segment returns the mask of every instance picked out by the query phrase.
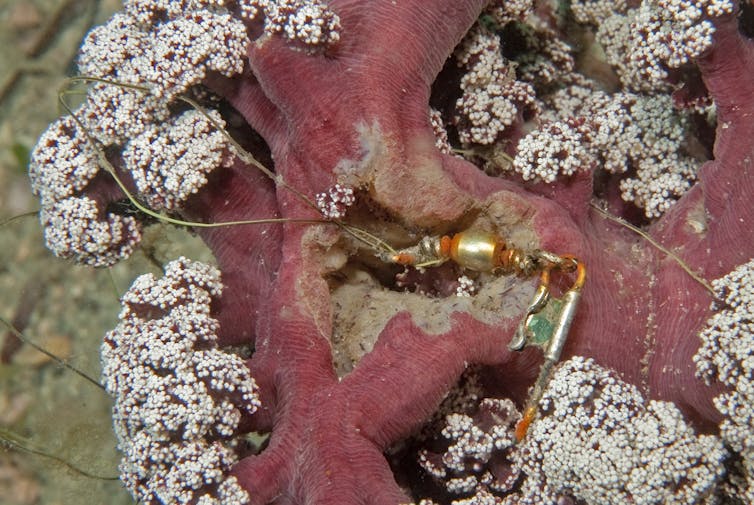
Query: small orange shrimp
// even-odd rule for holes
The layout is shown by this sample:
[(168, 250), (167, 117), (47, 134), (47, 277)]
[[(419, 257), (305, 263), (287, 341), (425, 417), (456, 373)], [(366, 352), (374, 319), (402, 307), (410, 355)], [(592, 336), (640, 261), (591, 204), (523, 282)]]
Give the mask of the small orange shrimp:
[[(509, 346), (510, 350), (521, 351), (527, 346), (536, 346), (543, 349), (545, 359), (537, 379), (526, 403), (523, 416), (515, 428), (515, 438), (520, 442), (524, 438), (538, 411), (538, 406), (548, 382), (554, 365), (558, 362), (579, 302), (581, 292), (586, 280), (586, 266), (571, 254), (560, 255), (540, 250), (527, 251), (516, 248), (509, 248), (503, 240), (491, 233), (472, 230), (468, 230), (449, 236), (425, 236), (417, 245), (381, 255), (383, 260), (405, 266), (424, 267), (438, 265), (451, 260), (461, 267), (472, 271), (519, 275), (527, 277), (540, 272), (540, 283), (528, 308)], [(559, 299), (550, 295), (550, 277), (553, 270), (565, 273), (576, 272), (576, 278), (572, 286)]]

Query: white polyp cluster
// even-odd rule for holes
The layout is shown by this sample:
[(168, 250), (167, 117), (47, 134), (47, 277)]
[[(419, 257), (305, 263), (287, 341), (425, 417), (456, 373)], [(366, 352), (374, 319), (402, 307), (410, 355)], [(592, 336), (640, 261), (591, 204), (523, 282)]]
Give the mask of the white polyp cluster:
[(222, 290), (219, 271), (215, 267), (181, 258), (166, 265), (164, 277), (157, 279), (150, 274), (139, 277), (123, 297), (119, 325), (107, 335), (102, 346), (103, 381), (106, 389), (115, 399), (113, 414), (115, 430), (123, 456), (120, 467), (122, 479), (137, 500), (143, 503), (240, 505), (248, 502), (248, 494), (228, 472), (237, 459), (232, 439), (242, 415), (251, 415), (260, 406), (256, 386), (243, 359), (218, 349), (216, 333), (218, 322), (210, 317), (210, 303)]
[(539, 405), (539, 417), (530, 427), (519, 454), (521, 469), (526, 475), (519, 504), (557, 503), (557, 496), (567, 494), (588, 504), (631, 503), (646, 505), (707, 503), (725, 472), (724, 463), (727, 453), (716, 436), (696, 435), (673, 403), (643, 399), (637, 388), (624, 382), (589, 359), (574, 357), (560, 365), (554, 374)]
[(435, 145), (439, 150), (441, 152), (445, 154), (452, 154), (452, 147), (449, 141), (448, 134), (441, 112), (433, 108), (430, 108), (430, 122), (435, 138)]
[[(682, 196), (690, 189), (695, 180), (699, 162), (683, 153), (688, 127), (686, 117), (674, 110), (671, 97), (666, 95), (646, 97), (625, 93), (614, 96), (600, 120), (600, 127), (606, 130), (604, 134), (595, 139), (594, 148), (601, 153), (606, 153), (610, 158), (623, 157), (623, 163), (614, 161), (604, 163), (605, 170), (614, 173), (622, 173), (631, 167), (635, 175), (620, 181), (621, 196), (624, 201), (631, 202), (643, 209), (647, 218), (659, 218)], [(625, 126), (627, 115), (632, 126)]]
[[(30, 168), (33, 189), (42, 201), (42, 216), (48, 247), (57, 255), (95, 266), (110, 265), (132, 253), (141, 237), (139, 222), (133, 217), (113, 213), (114, 183), (108, 180), (87, 194), (91, 182), (100, 174), (107, 179), (111, 176), (99, 171), (101, 152), (108, 148), (111, 161), (125, 147), (123, 165), (132, 172), (140, 197), (157, 209), (176, 210), (206, 183), (209, 171), (230, 161), (225, 138), (200, 113), (191, 110), (175, 118), (171, 106), (178, 96), (201, 84), (209, 71), (230, 77), (243, 71), (249, 41), (243, 21), (231, 17), (220, 1), (200, 0), (171, 1), (163, 0), (127, 0), (122, 13), (115, 14), (106, 25), (92, 29), (81, 48), (79, 60), (80, 74), (99, 80), (90, 85), (86, 100), (73, 112), (74, 116), (58, 120), (43, 134), (33, 152)], [(216, 123), (223, 126), (218, 113), (209, 112)]]
[[(159, 100), (154, 96), (145, 92), (107, 83), (98, 82), (92, 85), (89, 90), (86, 101), (74, 113), (82, 122), (90, 135), (103, 146), (119, 146), (125, 143), (128, 139), (141, 134), (148, 125), (165, 120), (169, 117), (170, 113), (166, 102)], [(129, 81), (118, 81), (126, 83)]]
[(33, 194), (40, 196), (41, 206), (40, 219), (45, 229), (46, 246), (58, 256), (94, 266), (108, 266), (131, 254), (141, 238), (141, 227), (134, 218), (105, 212), (97, 202), (80, 194), (99, 173), (98, 155), (73, 118), (65, 117), (54, 122), (40, 138), (32, 153), (29, 169)]
[(590, 126), (582, 120), (565, 120), (554, 122), (545, 123), (541, 128), (530, 133), (519, 142), (513, 165), (513, 169), (526, 180), (538, 179), (550, 183), (555, 181), (559, 175), (568, 176), (573, 174), (580, 169), (585, 170), (591, 168), (595, 162), (594, 154), (588, 145), (588, 138)]
[(63, 117), (52, 123), (39, 139), (31, 155), (29, 173), (33, 193), (38, 196), (43, 207), (47, 207), (64, 198), (72, 196), (86, 187), (99, 171), (97, 152), (92, 147), (84, 135), (80, 133), (79, 127), (72, 117)]
[[(198, 89), (209, 73), (230, 77), (243, 71), (250, 42), (244, 21), (264, 16), (267, 33), (278, 33), (309, 48), (325, 48), (339, 41), (340, 19), (322, 3), (312, 0), (125, 0), (123, 12), (115, 14), (106, 24), (90, 31), (80, 51), (79, 66), (81, 74), (96, 81), (92, 82), (85, 101), (74, 113), (81, 126), (72, 119), (59, 120), (43, 135), (34, 151), (31, 168), (34, 190), (41, 198), (48, 245), (56, 254), (96, 266), (110, 265), (132, 252), (141, 237), (138, 222), (132, 217), (123, 217), (109, 212), (113, 191), (94, 196), (85, 201), (74, 202), (99, 172), (98, 163), (99, 152), (108, 149), (111, 159), (121, 152), (123, 164), (117, 167), (129, 170), (138, 190), (138, 197), (156, 210), (178, 210), (207, 183), (209, 172), (231, 161), (224, 136), (196, 111), (184, 112), (177, 117), (175, 103), (179, 97)], [(328, 209), (332, 216), (348, 205), (348, 194), (340, 194)], [(218, 114), (209, 111), (217, 126), (225, 126)], [(60, 224), (64, 229), (49, 229)]]
[(456, 103), (456, 122), (460, 141), (465, 145), (475, 144), (490, 145), (500, 139), (504, 131), (523, 115), (525, 110), (532, 112), (536, 110), (534, 89), (528, 84), (516, 80), (512, 67), (506, 63), (503, 57), (498, 36), (485, 30), (477, 24), (467, 35), (455, 55), (459, 66), (464, 67), (465, 72), (460, 84), (463, 93)]
[(194, 11), (158, 26), (151, 36), (151, 51), (138, 61), (137, 71), (152, 85), (152, 93), (169, 101), (189, 88), (203, 80), (208, 72), (213, 71), (229, 77), (242, 72), (249, 42), (244, 24), (228, 14), (221, 14), (205, 11)]
[(325, 48), (339, 42), (341, 28), (338, 16), (331, 11), (324, 2), (317, 0), (125, 0), (124, 5), (126, 10), (139, 24), (150, 25), (155, 23), (160, 19), (168, 19), (179, 18), (184, 12), (205, 10), (214, 12), (231, 11), (235, 13), (242, 19), (248, 21), (258, 20), (264, 18), (265, 30), (268, 34), (281, 34), (289, 40), (300, 43), (309, 49)]
[(608, 18), (617, 13), (624, 13), (627, 8), (627, 4), (626, 0), (571, 0), (571, 11), (576, 21), (583, 24), (590, 24), (598, 27)]
[(240, 16), (246, 20), (256, 20), (263, 16), (271, 0), (239, 0), (237, 4)]
[(686, 116), (674, 110), (671, 97), (666, 95), (644, 96), (631, 93), (616, 93), (612, 95), (590, 89), (582, 85), (572, 85), (547, 98), (554, 110), (540, 128), (531, 132), (521, 139), (512, 168), (526, 180), (537, 178), (546, 182), (554, 182), (558, 177), (570, 175), (580, 168), (598, 167), (610, 173), (620, 174), (630, 171), (633, 176), (620, 181), (621, 198), (643, 209), (648, 218), (660, 218), (695, 182), (699, 162), (683, 153), (688, 128)]
[(91, 31), (82, 46), (79, 61), (80, 71), (85, 75), (143, 87), (143, 91), (107, 83), (96, 83), (88, 95), (87, 100), (78, 113), (97, 139), (105, 145), (121, 144), (143, 131), (147, 124), (164, 120), (170, 113), (166, 107), (176, 96), (201, 83), (209, 71), (213, 71), (226, 76), (231, 76), (242, 72), (249, 42), (243, 22), (232, 17), (228, 13), (216, 10), (201, 10), (203, 2), (188, 2), (186, 9), (179, 8), (182, 2), (128, 2), (125, 13), (115, 14), (108, 23)]
[[(180, 17), (183, 13), (191, 11), (205, 10), (217, 12), (224, 12), (238, 3), (236, 0), (124, 0), (123, 3), (125, 11), (139, 23), (143, 25), (152, 25), (164, 20), (176, 18)], [(251, 0), (244, 3), (250, 3), (254, 4), (266, 1), (264, 0)]]
[(534, 0), (492, 0), (487, 6), (484, 13), (490, 16), (499, 26), (503, 26), (510, 22), (519, 21), (524, 21), (527, 16), (531, 13), (534, 7)]
[(339, 183), (330, 188), (327, 192), (319, 193), (315, 196), (315, 202), (319, 210), (326, 219), (339, 219), (344, 218), (348, 207), (355, 203), (355, 197), (353, 188), (341, 185)]
[(725, 385), (729, 390), (715, 398), (714, 403), (724, 418), (720, 426), (721, 437), (732, 450), (740, 455), (742, 468), (737, 469), (744, 477), (733, 484), (738, 487), (734, 494), (745, 498), (747, 503), (754, 503), (754, 317), (754, 259), (741, 265), (725, 276), (712, 282), (722, 304), (712, 305), (716, 312), (708, 321), (700, 336), (702, 344), (694, 358), (699, 375), (709, 383), (716, 381)]
[(605, 50), (608, 62), (616, 68), (623, 84), (629, 89), (648, 92), (665, 91), (670, 89), (667, 68), (678, 68), (698, 57), (711, 46), (714, 27), (710, 19), (733, 12), (735, 3), (731, 0), (708, 0), (702, 1), (676, 0), (644, 0), (638, 8), (630, 10), (624, 14), (619, 12), (603, 20), (597, 33), (597, 39)]
[[(644, 159), (645, 155), (652, 157), (654, 152), (652, 138), (654, 125), (643, 123), (632, 114), (634, 105), (643, 103), (644, 98), (626, 93), (618, 93), (611, 95), (577, 86), (563, 89), (550, 98), (555, 104), (555, 108), (561, 115), (577, 117), (592, 117), (591, 128), (588, 134), (588, 145), (600, 167), (607, 172), (619, 174), (626, 172), (636, 160)], [(675, 121), (668, 124), (666, 128), (674, 128), (681, 124), (680, 133), (682, 139), (685, 132), (681, 117), (672, 117)], [(674, 148), (673, 155), (680, 146), (676, 143), (664, 142), (666, 149)], [(662, 102), (669, 107), (670, 103)], [(647, 141), (644, 146), (645, 136)]]
[(123, 159), (125, 166), (131, 173), (138, 190), (143, 195), (147, 204), (154, 210), (176, 210), (193, 194), (197, 193), (207, 182), (207, 175), (220, 165), (227, 165), (232, 159), (227, 138), (218, 128), (223, 128), (225, 123), (217, 112), (209, 111), (209, 118), (197, 110), (189, 110), (160, 124), (150, 125), (140, 134), (127, 143), (123, 152)]
[[(88, 33), (80, 50), (77, 63), (80, 74), (102, 78), (115, 75), (116, 71), (120, 68), (129, 60), (139, 55), (148, 42), (149, 33), (143, 30), (135, 17), (125, 12), (119, 13), (113, 15), (106, 24), (94, 28)], [(125, 4), (130, 3), (126, 0)]]
[(456, 288), (456, 296), (463, 297), (470, 297), (474, 295), (477, 289), (474, 280), (470, 278), (465, 275), (461, 275), (457, 280), (459, 285)]
[(143, 25), (151, 25), (158, 22), (161, 19), (179, 17), (183, 11), (199, 7), (204, 2), (189, 0), (123, 0), (123, 5), (125, 12), (129, 15), (137, 22)]
[(323, 3), (317, 0), (277, 0), (268, 2), (265, 8), (265, 31), (271, 34), (280, 33), (289, 40), (303, 44), (307, 49), (324, 49), (337, 43), (340, 39), (340, 33), (341, 27), (339, 17)]
[(132, 217), (105, 213), (94, 200), (87, 197), (68, 197), (42, 208), (40, 212), (40, 220), (45, 228), (44, 234), (47, 247), (56, 255), (62, 258), (71, 259), (95, 267), (108, 266), (131, 254), (141, 239), (141, 225)]
[(448, 392), (438, 408), (416, 438), (423, 441), (435, 437), (442, 432), (446, 424), (446, 419), (448, 415), (459, 413), (472, 412), (478, 409), (481, 401), (484, 398), (479, 366), (472, 365), (467, 367), (457, 382)]
[(545, 87), (564, 82), (570, 82), (576, 65), (573, 55), (573, 50), (569, 44), (558, 38), (551, 32), (545, 31), (540, 37), (534, 40), (532, 50), (518, 59), (517, 63), (521, 66), (516, 70), (520, 80), (528, 82), (538, 87)]
[[(473, 416), (461, 413), (453, 413), (446, 416), (441, 435), (447, 443), (447, 447), (443, 453), (436, 453), (423, 449), (418, 454), (419, 464), (428, 475), (442, 484), (449, 493), (457, 497), (452, 504), (463, 504), (490, 503), (498, 503), (499, 497), (510, 490), (518, 479), (518, 471), (502, 472), (495, 466), (501, 464), (515, 447), (514, 425), (521, 418), (512, 400), (486, 398), (479, 403), (478, 410)], [(495, 464), (491, 464), (494, 458)]]
[[(201, 82), (209, 70), (228, 76), (242, 72), (249, 41), (244, 24), (226, 12), (212, 10), (172, 9), (178, 2), (166, 2), (171, 6), (164, 21), (153, 20), (145, 11), (128, 11), (116, 14), (104, 25), (93, 29), (88, 35), (81, 49), (79, 60), (80, 71), (85, 75), (113, 79), (123, 82), (148, 86), (152, 93), (168, 102), (191, 86)], [(139, 6), (146, 7), (149, 2), (144, 2)], [(143, 18), (150, 22), (139, 22)]]
[(87, 75), (145, 88), (136, 89), (100, 82), (92, 86), (86, 101), (77, 113), (94, 136), (104, 145), (120, 145), (143, 132), (147, 126), (165, 121), (170, 115), (168, 105), (177, 97), (203, 81), (209, 71), (230, 77), (242, 71), (249, 42), (244, 24), (226, 13), (199, 10), (182, 12), (179, 17), (150, 25), (145, 25), (123, 14), (116, 14), (106, 25), (96, 28), (90, 33), (81, 49), (81, 71)]

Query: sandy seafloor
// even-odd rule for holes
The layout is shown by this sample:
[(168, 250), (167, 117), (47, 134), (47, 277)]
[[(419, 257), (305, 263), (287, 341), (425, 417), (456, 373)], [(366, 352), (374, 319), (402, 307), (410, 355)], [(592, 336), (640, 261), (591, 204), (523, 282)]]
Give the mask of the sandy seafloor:
[[(90, 26), (104, 22), (120, 4), (114, 0), (0, 0), (0, 223), (0, 300), (0, 317), (9, 322), (23, 309), (30, 309), (30, 320), (23, 333), (31, 340), (51, 350), (88, 375), (99, 380), (99, 345), (105, 332), (115, 326), (119, 309), (118, 297), (139, 273), (160, 271), (140, 252), (110, 270), (85, 268), (56, 258), (44, 247), (43, 233), (36, 215), (5, 222), (9, 218), (38, 210), (38, 202), (31, 192), (27, 171), (28, 153), (51, 120), (59, 116), (57, 94), (66, 77), (75, 74), (75, 53)], [(110, 420), (111, 399), (103, 391), (24, 344), (9, 363), (0, 363), (0, 505), (65, 505), (130, 504), (134, 501), (116, 478), (119, 458)], [(153, 245), (148, 235), (144, 242), (159, 261), (166, 261), (183, 254), (207, 260), (207, 253), (196, 247), (196, 241), (183, 231), (156, 226), (149, 233), (161, 240)], [(87, 477), (66, 467), (64, 463), (8, 445), (8, 438), (30, 450), (50, 454), (96, 476), (108, 478)], [(0, 347), (9, 336), (4, 326), (0, 331)]]

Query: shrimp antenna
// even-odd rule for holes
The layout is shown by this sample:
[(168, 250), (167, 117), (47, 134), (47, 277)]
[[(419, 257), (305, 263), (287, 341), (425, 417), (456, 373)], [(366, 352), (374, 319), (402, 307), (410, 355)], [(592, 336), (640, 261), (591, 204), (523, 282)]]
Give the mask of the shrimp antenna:
[(693, 279), (700, 284), (711, 293), (717, 300), (718, 294), (706, 280), (693, 271), (689, 265), (673, 252), (659, 243), (647, 233), (620, 217), (616, 216), (601, 208), (592, 201), (589, 205), (605, 218), (621, 225), (632, 231), (640, 236), (648, 242), (655, 248), (673, 260)]

